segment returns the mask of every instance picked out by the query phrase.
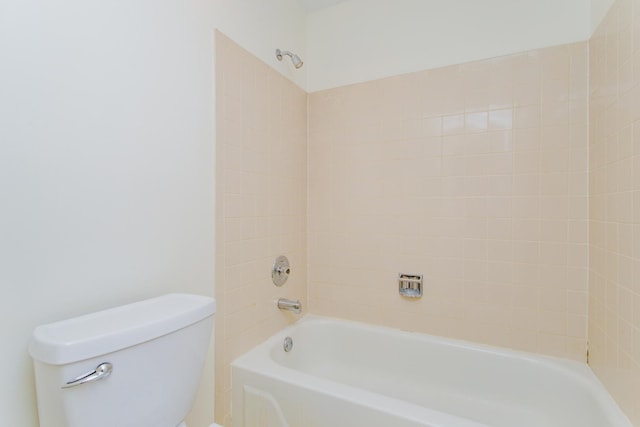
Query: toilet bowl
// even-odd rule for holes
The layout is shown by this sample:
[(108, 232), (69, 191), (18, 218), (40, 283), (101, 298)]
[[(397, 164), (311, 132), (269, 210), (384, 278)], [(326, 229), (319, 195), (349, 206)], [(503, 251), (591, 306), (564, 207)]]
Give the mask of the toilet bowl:
[(183, 421), (193, 404), (210, 342), (216, 305), (213, 298), (183, 294), (171, 294), (80, 317), (37, 327), (34, 331), (29, 350), (34, 362), (40, 427), (113, 427), (168, 426), (187, 427)]

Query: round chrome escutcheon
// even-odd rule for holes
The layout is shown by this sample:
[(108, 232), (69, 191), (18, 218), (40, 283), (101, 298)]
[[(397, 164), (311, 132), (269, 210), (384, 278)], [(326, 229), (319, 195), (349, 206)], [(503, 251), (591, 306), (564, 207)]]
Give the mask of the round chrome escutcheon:
[(287, 280), (289, 276), (290, 272), (290, 268), (289, 261), (285, 255), (277, 257), (272, 269), (272, 280), (275, 285), (279, 287), (283, 285)]
[(293, 341), (291, 337), (287, 336), (284, 340), (283, 347), (285, 352), (290, 352), (293, 346)]

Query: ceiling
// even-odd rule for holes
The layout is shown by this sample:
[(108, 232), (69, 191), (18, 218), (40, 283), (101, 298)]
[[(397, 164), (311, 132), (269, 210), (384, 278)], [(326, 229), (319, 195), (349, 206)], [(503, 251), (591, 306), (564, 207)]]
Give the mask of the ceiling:
[(313, 12), (345, 1), (347, 0), (297, 0), (308, 12)]

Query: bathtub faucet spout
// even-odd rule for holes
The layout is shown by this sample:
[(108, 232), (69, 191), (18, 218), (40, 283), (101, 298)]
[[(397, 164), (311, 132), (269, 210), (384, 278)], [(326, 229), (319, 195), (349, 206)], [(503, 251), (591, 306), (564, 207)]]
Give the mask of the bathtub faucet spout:
[(280, 298), (277, 302), (277, 307), (282, 310), (285, 310), (292, 311), (297, 314), (300, 314), (302, 309), (302, 305), (300, 301), (298, 300), (295, 301), (284, 298)]

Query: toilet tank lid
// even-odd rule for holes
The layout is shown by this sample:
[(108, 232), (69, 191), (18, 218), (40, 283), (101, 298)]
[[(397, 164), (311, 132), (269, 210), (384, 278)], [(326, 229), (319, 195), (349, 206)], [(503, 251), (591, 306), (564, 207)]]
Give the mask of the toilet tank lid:
[(213, 298), (187, 294), (170, 294), (158, 297), (37, 327), (34, 331), (28, 350), (34, 359), (48, 364), (61, 365), (87, 359), (116, 351), (160, 337), (188, 326), (213, 315), (216, 310), (216, 302)]

